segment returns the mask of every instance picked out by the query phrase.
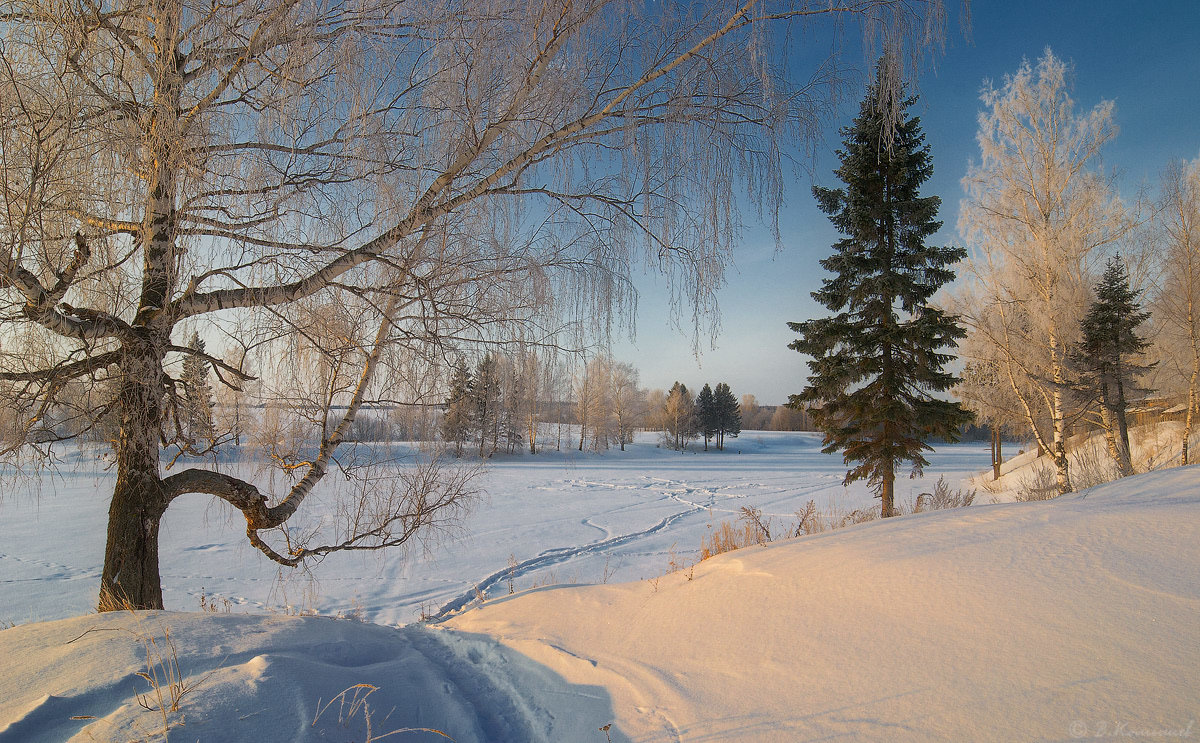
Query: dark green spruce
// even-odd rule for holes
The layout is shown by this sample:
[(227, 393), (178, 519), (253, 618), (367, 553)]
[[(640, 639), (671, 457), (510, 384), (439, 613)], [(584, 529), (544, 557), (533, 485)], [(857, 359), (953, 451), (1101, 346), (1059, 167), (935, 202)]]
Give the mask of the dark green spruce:
[(1122, 477), (1134, 473), (1130, 452), (1126, 412), (1128, 391), (1136, 389), (1136, 378), (1150, 369), (1153, 364), (1140, 364), (1137, 360), (1150, 344), (1137, 334), (1138, 327), (1151, 316), (1142, 310), (1136, 293), (1131, 288), (1128, 274), (1119, 256), (1109, 260), (1100, 281), (1095, 288), (1095, 298), (1081, 322), (1081, 340), (1073, 350), (1072, 360), (1079, 371), (1081, 387), (1090, 398), (1098, 399), (1109, 451)]
[(716, 410), (716, 442), (717, 448), (723, 450), (726, 436), (735, 438), (741, 433), (741, 416), (740, 405), (727, 383), (718, 383), (714, 391), (714, 402)]
[(907, 116), (915, 97), (905, 98), (890, 149), (885, 145), (884, 118), (877, 103), (880, 87), (873, 83), (852, 126), (842, 129), (844, 149), (837, 151), (842, 165), (834, 172), (846, 187), (839, 189), (813, 187), (819, 207), (845, 237), (833, 245), (834, 253), (820, 263), (831, 275), (812, 296), (834, 315), (787, 325), (800, 336), (788, 346), (811, 357), (809, 385), (799, 395), (790, 395), (788, 406), (810, 410), (814, 422), (824, 433), (825, 453), (842, 452), (849, 469), (845, 483), (865, 479), (880, 496), (882, 517), (894, 516), (894, 482), (897, 470), (908, 463), (914, 476), (929, 464), (923, 455), (933, 438), (956, 441), (960, 427), (973, 418), (960, 404), (936, 397), (959, 381), (943, 368), (953, 357), (947, 354), (965, 334), (956, 317), (928, 304), (937, 290), (955, 277), (951, 266), (966, 255), (962, 248), (926, 246), (925, 242), (942, 226), (936, 218), (940, 198), (919, 196), (919, 187), (932, 176), (932, 161), (917, 118)]
[(708, 442), (716, 437), (719, 429), (719, 412), (716, 405), (712, 388), (706, 382), (697, 397), (695, 408), (701, 435), (704, 441), (704, 450), (708, 451)]

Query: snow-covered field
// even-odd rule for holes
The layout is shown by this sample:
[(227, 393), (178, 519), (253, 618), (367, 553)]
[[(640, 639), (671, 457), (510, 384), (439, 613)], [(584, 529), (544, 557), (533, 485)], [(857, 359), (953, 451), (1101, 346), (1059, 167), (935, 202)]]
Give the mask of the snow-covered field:
[[(366, 741), (403, 729), (387, 740), (564, 743), (740, 741), (1027, 741), (1189, 739), (1200, 734), (1200, 468), (1160, 470), (1040, 503), (990, 503), (875, 522), (730, 552), (663, 576), (673, 545), (684, 564), (710, 522), (752, 503), (787, 524), (808, 500), (838, 499), (842, 510), (873, 503), (864, 490), (841, 490), (839, 462), (819, 454), (815, 438), (792, 434), (750, 434), (725, 455), (671, 455), (645, 442), (623, 456), (523, 458), (494, 464), (490, 500), (467, 522), (467, 538), (425, 559), (321, 564), (313, 607), (332, 614), (356, 597), (370, 618), (400, 617), (425, 600), (442, 607), (491, 574), (500, 574), (484, 603), (436, 622), (392, 627), (352, 620), (260, 612), (271, 604), (270, 567), (236, 544), (238, 528), (212, 512), (202, 529), (174, 521), (164, 548), (169, 612), (88, 614), (98, 559), (86, 545), (101, 538), (69, 531), (103, 524), (102, 506), (76, 513), (105, 483), (60, 481), (58, 496), (4, 502), (0, 613), (18, 625), (0, 631), (0, 743), (76, 741)], [(926, 478), (900, 499), (987, 466), (987, 446), (962, 445), (939, 450)], [(220, 574), (235, 612), (199, 613), (196, 581)], [(519, 566), (508, 596), (506, 564), (511, 553)], [(619, 572), (601, 585), (606, 561)]]
[[(183, 611), (199, 610), (201, 593), (223, 608), (226, 598), (234, 611), (314, 611), (326, 615), (354, 613), (376, 623), (406, 623), (467, 602), (478, 589), (492, 596), (508, 593), (509, 577), (517, 590), (537, 585), (631, 581), (663, 574), (671, 561), (693, 563), (709, 525), (735, 517), (742, 506), (760, 507), (780, 530), (796, 523), (795, 513), (813, 499), (819, 509), (877, 508), (878, 503), (861, 482), (844, 489), (841, 457), (821, 454), (819, 435), (752, 431), (732, 440), (725, 451), (678, 453), (656, 447), (654, 435), (644, 435), (625, 452), (581, 453), (570, 451), (497, 458), (489, 463), (485, 483), (488, 495), (464, 522), (461, 538), (437, 546), (430, 554), (332, 555), (307, 576), (290, 570), (282, 582), (277, 567), (246, 543), (244, 519), (218, 501), (194, 496), (182, 497), (169, 508), (162, 531), (161, 568), (166, 608)], [(23, 623), (76, 616), (95, 608), (113, 474), (85, 459), (42, 481), (38, 492), (8, 492), (0, 504), (0, 622)], [(898, 503), (931, 489), (940, 474), (952, 485), (988, 467), (987, 444), (958, 444), (935, 451), (924, 479), (897, 481)]]
[[(152, 740), (166, 726), (173, 741), (364, 741), (397, 729), (430, 728), (458, 741), (884, 741), (1036, 741), (1193, 738), (1200, 696), (1200, 470), (1192, 467), (1152, 473), (1046, 502), (988, 504), (867, 524), (719, 555), (685, 572), (623, 584), (545, 587), (498, 597), (439, 624), (394, 628), (322, 617), (188, 613), (115, 613), (18, 626), (0, 631), (0, 742)], [(440, 733), (409, 730), (394, 740), (445, 741)], [(159, 678), (165, 716), (151, 686), (139, 673)], [(173, 712), (169, 682), (175, 677), (184, 694)]]

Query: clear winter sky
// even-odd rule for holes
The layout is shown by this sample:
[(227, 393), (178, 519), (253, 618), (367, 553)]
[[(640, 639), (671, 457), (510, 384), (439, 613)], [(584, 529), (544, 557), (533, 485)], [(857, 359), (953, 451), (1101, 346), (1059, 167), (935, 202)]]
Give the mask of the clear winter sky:
[[(983, 108), (978, 96), (985, 78), (1000, 86), (1004, 75), (1015, 72), (1025, 57), (1034, 63), (1047, 47), (1074, 67), (1076, 110), (1090, 109), (1103, 99), (1114, 100), (1119, 134), (1104, 152), (1103, 167), (1117, 170), (1122, 194), (1132, 197), (1143, 184), (1155, 192), (1160, 172), (1171, 159), (1200, 157), (1200, 0), (974, 0), (969, 36), (963, 36), (957, 0), (947, 0), (949, 16), (945, 54), (927, 58), (917, 85), (920, 99), (910, 111), (920, 117), (933, 157), (935, 175), (924, 186), (923, 195), (939, 195), (943, 204), (939, 216), (945, 225), (933, 244), (963, 244), (956, 231), (962, 180), (970, 160), (978, 160), (977, 115)], [(828, 127), (811, 177), (798, 169), (792, 174), (781, 219), (784, 247), (777, 255), (770, 234), (746, 215), (748, 224), (719, 298), (722, 329), (712, 350), (706, 344), (698, 361), (692, 351), (690, 334), (671, 326), (652, 279), (642, 279), (636, 341), (617, 341), (612, 354), (639, 367), (642, 387), (667, 389), (677, 379), (692, 388), (725, 380), (737, 395), (755, 394), (761, 404), (779, 404), (804, 387), (807, 371), (804, 357), (786, 347), (795, 336), (784, 323), (820, 316), (826, 311), (809, 297), (826, 274), (818, 263), (839, 237), (811, 198), (811, 185), (841, 187), (834, 174), (839, 128), (848, 124), (857, 111), (861, 94), (850, 95)], [(844, 61), (866, 70), (874, 61), (852, 51)]]

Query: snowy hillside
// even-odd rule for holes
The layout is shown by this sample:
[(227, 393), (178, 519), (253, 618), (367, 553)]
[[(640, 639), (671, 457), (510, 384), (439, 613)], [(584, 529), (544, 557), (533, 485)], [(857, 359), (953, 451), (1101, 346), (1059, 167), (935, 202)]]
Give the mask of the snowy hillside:
[[(188, 689), (177, 711), (165, 715), (174, 740), (367, 740), (363, 706), (334, 703), (312, 721), (330, 698), (357, 683), (379, 687), (368, 699), (374, 735), (411, 726), (437, 728), (457, 741), (762, 741), (1013, 741), (1195, 736), (1200, 669), (1200, 470), (1192, 467), (1151, 473), (1046, 502), (988, 504), (879, 522), (728, 553), (659, 579), (607, 585), (545, 587), (496, 598), (440, 624), (389, 628), (329, 618), (166, 613), (94, 615), (0, 630), (0, 741), (131, 740), (162, 728), (164, 716), (140, 707), (133, 693), (147, 691), (147, 639), (161, 650), (168, 628)], [(409, 732), (394, 740), (445, 740), (438, 733)]]

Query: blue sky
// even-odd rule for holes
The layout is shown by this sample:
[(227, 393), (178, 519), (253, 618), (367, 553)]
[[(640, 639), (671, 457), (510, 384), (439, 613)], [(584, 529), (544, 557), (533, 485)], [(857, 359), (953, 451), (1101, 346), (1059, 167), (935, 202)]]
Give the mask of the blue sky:
[[(927, 59), (916, 86), (921, 98), (910, 111), (920, 116), (936, 169), (922, 193), (942, 197), (941, 219), (946, 224), (935, 240), (941, 244), (962, 244), (955, 228), (962, 191), (960, 182), (971, 159), (978, 159), (976, 139), (979, 93), (986, 78), (1000, 84), (1004, 75), (1016, 71), (1024, 57), (1034, 62), (1047, 47), (1074, 66), (1074, 97), (1078, 109), (1091, 108), (1103, 99), (1113, 99), (1119, 135), (1104, 151), (1103, 167), (1117, 172), (1122, 193), (1131, 198), (1142, 185), (1155, 189), (1160, 171), (1171, 159), (1200, 157), (1200, 0), (977, 0), (971, 9), (972, 23), (967, 37), (961, 31), (959, 4), (950, 0), (945, 54)], [(748, 225), (720, 297), (722, 330), (713, 349), (705, 346), (698, 361), (692, 351), (690, 335), (670, 325), (651, 276), (643, 278), (636, 342), (616, 342), (613, 355), (640, 367), (643, 387), (668, 389), (675, 379), (695, 387), (724, 380), (738, 395), (751, 393), (762, 403), (777, 404), (804, 387), (807, 371), (804, 357), (785, 346), (795, 337), (784, 323), (822, 315), (826, 311), (809, 297), (825, 275), (818, 263), (838, 237), (811, 197), (811, 185), (841, 186), (833, 175), (839, 128), (848, 124), (858, 107), (858, 96), (852, 94), (826, 128), (825, 141), (810, 177), (800, 169), (793, 173), (781, 219), (785, 246), (777, 255), (768, 232), (754, 224)], [(846, 61), (865, 69), (874, 62), (853, 51)]]

